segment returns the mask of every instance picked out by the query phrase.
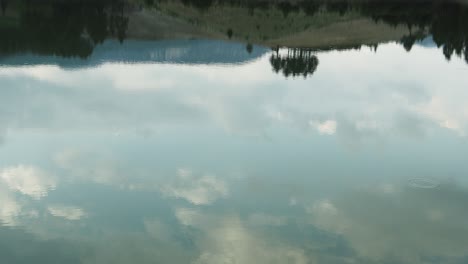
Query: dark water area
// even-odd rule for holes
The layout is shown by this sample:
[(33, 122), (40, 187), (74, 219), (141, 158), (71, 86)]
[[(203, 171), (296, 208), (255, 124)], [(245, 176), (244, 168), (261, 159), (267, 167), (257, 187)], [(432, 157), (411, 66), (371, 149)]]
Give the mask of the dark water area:
[(237, 263), (280, 264), (347, 263), (382, 264), (468, 264), (468, 63), (468, 6), (460, 2), (438, 1), (182, 1), (25, 1), (0, 0), (0, 263), (18, 264), (80, 263), (84, 264), (119, 263), (225, 264)]

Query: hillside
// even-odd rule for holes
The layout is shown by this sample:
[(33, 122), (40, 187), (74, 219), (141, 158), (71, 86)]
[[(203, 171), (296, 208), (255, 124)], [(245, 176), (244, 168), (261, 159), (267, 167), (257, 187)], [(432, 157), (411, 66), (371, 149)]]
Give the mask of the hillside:
[(228, 39), (273, 47), (277, 46), (300, 47), (318, 47), (359, 45), (364, 44), (374, 44), (394, 40), (399, 40), (408, 33), (408, 28), (401, 26), (393, 27), (383, 23), (376, 23), (369, 18), (365, 18), (354, 12), (349, 12), (342, 14), (334, 12), (320, 11), (311, 16), (300, 11), (285, 14), (283, 10), (272, 7), (258, 9), (229, 5), (216, 5), (204, 10), (175, 1), (160, 2), (155, 8), (149, 10), (143, 9), (130, 14), (128, 34), (128, 38), (141, 39), (201, 38)]

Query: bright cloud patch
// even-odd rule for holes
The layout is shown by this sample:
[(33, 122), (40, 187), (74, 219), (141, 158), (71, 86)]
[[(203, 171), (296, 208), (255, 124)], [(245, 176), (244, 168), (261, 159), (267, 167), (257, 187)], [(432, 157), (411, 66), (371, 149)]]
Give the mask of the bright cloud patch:
[(193, 175), (192, 171), (185, 169), (179, 169), (174, 181), (171, 183), (166, 185), (162, 188), (162, 192), (167, 196), (184, 199), (195, 205), (205, 205), (210, 204), (220, 198), (226, 197), (228, 194), (228, 188), (224, 181), (212, 175), (205, 175), (199, 176)]
[(317, 213), (324, 213), (330, 215), (336, 215), (338, 212), (337, 208), (335, 207), (333, 203), (332, 203), (328, 200), (324, 200), (314, 203), (311, 209), (308, 209), (308, 211), (311, 211)]
[(176, 215), (181, 222), (201, 231), (201, 237), (193, 242), (201, 249), (201, 253), (193, 263), (198, 264), (240, 263), (277, 264), (283, 263), (300, 264), (312, 263), (311, 261), (302, 249), (281, 244), (267, 239), (260, 234), (255, 234), (255, 231), (246, 227), (239, 217), (234, 216), (230, 217), (203, 214), (198, 211), (187, 209), (180, 209), (176, 211)]
[(86, 216), (86, 212), (83, 209), (75, 207), (65, 206), (49, 206), (48, 209), (49, 213), (53, 215), (54, 216), (63, 218), (69, 220), (74, 221), (79, 220)]
[[(370, 260), (370, 263), (383, 263), (392, 255), (393, 263), (412, 264), (418, 264), (427, 263), (426, 259), (437, 255), (445, 263), (453, 262), (448, 259), (465, 259), (468, 242), (468, 232), (466, 225), (467, 213), (464, 209), (468, 200), (467, 190), (458, 186), (448, 184), (439, 186), (437, 191), (416, 192), (411, 188), (404, 188), (389, 196), (385, 189), (390, 189), (384, 185), (383, 192), (380, 186), (367, 191), (363, 190), (353, 191), (331, 200), (323, 200), (315, 202), (310, 208), (306, 208), (311, 218), (311, 224), (323, 230), (341, 235), (357, 253), (360, 257)], [(455, 260), (453, 263), (462, 263)], [(392, 186), (391, 191), (395, 190)]]
[(38, 168), (30, 166), (21, 165), (16, 166), (4, 168), (0, 170), (0, 178), (10, 189), (32, 197), (36, 199), (46, 196), (49, 190), (56, 187), (56, 181), (49, 175), (45, 172)]
[(319, 133), (321, 134), (328, 135), (332, 135), (336, 133), (337, 126), (337, 122), (334, 120), (327, 120), (323, 122), (313, 121), (311, 121), (310, 124), (312, 127), (316, 128)]
[(11, 226), (15, 226), (16, 224), (16, 217), (20, 214), (21, 208), (21, 206), (11, 197), (6, 193), (4, 193), (0, 188), (0, 225)]

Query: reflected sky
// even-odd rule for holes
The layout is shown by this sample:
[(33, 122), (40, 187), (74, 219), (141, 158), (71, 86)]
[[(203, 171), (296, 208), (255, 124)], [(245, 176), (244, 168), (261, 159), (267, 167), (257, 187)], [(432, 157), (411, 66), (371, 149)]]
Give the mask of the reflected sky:
[(439, 49), (430, 45), (413, 47), (410, 53), (397, 43), (380, 44), (377, 52), (369, 49), (315, 52), (320, 64), (311, 78), (287, 78), (272, 71), (269, 51), (240, 65), (214, 65), (104, 62), (94, 67), (70, 68), (53, 65), (5, 66), (0, 67), (0, 224), (1, 259), (7, 263), (141, 263), (338, 263), (466, 263), (468, 259), (468, 213), (467, 155), (468, 109), (464, 101), (468, 94), (468, 68), (462, 58), (446, 59)]

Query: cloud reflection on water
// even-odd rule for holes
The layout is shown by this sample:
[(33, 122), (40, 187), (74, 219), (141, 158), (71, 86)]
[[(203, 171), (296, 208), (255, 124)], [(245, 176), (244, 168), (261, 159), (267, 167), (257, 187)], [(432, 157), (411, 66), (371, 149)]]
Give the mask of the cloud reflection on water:
[[(156, 260), (173, 263), (389, 263), (424, 263), (433, 258), (461, 263), (466, 253), (466, 201), (464, 148), (448, 155), (446, 144), (463, 144), (468, 122), (464, 101), (468, 79), (464, 62), (454, 59), (448, 64), (437, 50), (417, 47), (409, 55), (395, 43), (380, 46), (377, 54), (367, 50), (318, 53), (320, 65), (312, 78), (287, 80), (270, 72), (268, 56), (246, 65), (232, 67), (104, 64), (96, 69), (66, 70), (51, 66), (0, 68), (0, 106), (1, 134), (6, 136), (0, 149), (3, 160), (0, 175), (0, 219), (3, 226), (20, 226), (30, 233), (47, 240), (59, 237), (68, 241), (79, 241), (94, 249), (82, 255), (83, 263), (152, 263)], [(436, 188), (421, 190), (398, 185), (407, 177), (435, 176), (439, 179), (456, 179), (452, 185), (444, 182)], [(389, 143), (387, 148), (355, 150), (352, 155), (342, 150), (344, 145), (361, 147), (370, 142)], [(24, 150), (33, 150), (41, 155), (24, 156)]]

